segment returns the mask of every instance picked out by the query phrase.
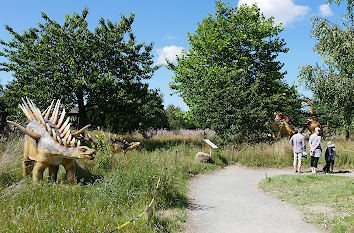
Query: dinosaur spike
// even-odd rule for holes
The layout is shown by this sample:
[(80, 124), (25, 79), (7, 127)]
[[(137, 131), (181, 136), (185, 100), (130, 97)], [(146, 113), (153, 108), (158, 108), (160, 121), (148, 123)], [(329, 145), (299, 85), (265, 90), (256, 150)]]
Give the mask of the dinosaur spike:
[(60, 137), (58, 135), (57, 137), (57, 143), (58, 141), (60, 145), (63, 145), (63, 143)]
[(51, 112), (52, 107), (55, 100), (53, 99), (49, 107), (48, 106), (48, 111), (47, 111), (45, 116), (44, 119), (47, 120), (48, 120), (49, 116)]
[(73, 139), (70, 143), (71, 147), (76, 147), (75, 141)]
[(70, 117), (67, 118), (67, 119), (63, 124), (60, 129), (60, 130), (62, 133), (64, 129), (67, 125), (69, 123)]
[(65, 115), (65, 109), (63, 109), (60, 117), (57, 125), (57, 128), (61, 128), (60, 127), (63, 122)]
[(40, 120), (39, 119), (37, 115), (36, 108), (33, 103), (33, 102), (28, 99), (28, 97), (26, 97), (27, 103), (34, 116), (36, 120)]
[(45, 124), (45, 120), (44, 120), (42, 115), (40, 111), (37, 107), (34, 106), (34, 111), (37, 117), (39, 122), (43, 125)]
[(52, 135), (53, 139), (57, 142), (57, 137), (56, 133), (54, 129), (52, 129)]
[(24, 99), (25, 98), (21, 98), (21, 99), (23, 103), (23, 105), (31, 117), (32, 120), (36, 118), (35, 117), (32, 112), (31, 110)]
[(68, 144), (65, 139), (62, 138), (61, 140), (65, 147), (68, 147)]
[(80, 139), (79, 141), (78, 139), (77, 146), (80, 147), (81, 143)]
[(52, 135), (53, 137), (53, 132), (51, 127), (50, 126), (49, 130), (47, 130), (51, 137)]
[(72, 133), (73, 137), (77, 137), (78, 136), (82, 133), (85, 132), (83, 131), (92, 125), (87, 125), (78, 131), (74, 133)]
[(66, 134), (69, 130), (70, 132), (70, 124), (71, 126), (70, 122), (65, 128), (63, 131), (63, 134)]
[(90, 134), (88, 133), (87, 135), (90, 140), (92, 138)]
[(65, 141), (66, 139), (66, 142), (69, 136), (70, 134), (71, 136), (70, 131), (71, 130), (68, 130), (64, 137)]
[(18, 105), (19, 107), (23, 112), (28, 119), (29, 120), (31, 120), (30, 116), (27, 111), (24, 107), (25, 106), (23, 106), (20, 104)]
[(43, 125), (45, 124), (45, 122), (40, 111), (33, 102), (26, 97), (28, 104), (29, 105), (31, 109), (33, 114), (38, 121)]
[(70, 142), (71, 146), (74, 147), (76, 146), (75, 142), (75, 138), (73, 138)]
[(47, 127), (45, 127), (47, 131), (51, 133), (51, 128), (49, 124), (47, 123), (44, 125)]
[(26, 97), (27, 100), (30, 106), (32, 106), (32, 107), (35, 111), (37, 108), (35, 104), (34, 104), (32, 100), (28, 99), (28, 97)]
[(54, 109), (52, 117), (51, 116), (50, 120), (54, 125), (56, 125), (58, 118), (59, 109), (60, 105), (60, 99), (58, 99)]
[(44, 112), (43, 111), (41, 115), (42, 115), (44, 118), (46, 113), (49, 109), (49, 105)]
[(24, 113), (28, 119), (29, 120), (31, 121), (32, 120), (31, 116), (28, 112), (25, 107), (20, 104), (19, 105), (19, 106)]
[(18, 129), (32, 138), (36, 140), (39, 140), (41, 137), (41, 135), (31, 131), (27, 129), (15, 122), (10, 121), (6, 121), (9, 123), (17, 127)]
[(68, 144), (71, 140), (72, 138), (72, 135), (70, 134), (67, 140)]

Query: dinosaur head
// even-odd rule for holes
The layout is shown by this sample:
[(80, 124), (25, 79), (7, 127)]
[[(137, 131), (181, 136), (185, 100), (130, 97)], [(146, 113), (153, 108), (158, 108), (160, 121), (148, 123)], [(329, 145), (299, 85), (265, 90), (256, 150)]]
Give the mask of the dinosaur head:
[(93, 156), (96, 152), (95, 150), (90, 148), (86, 146), (79, 146), (77, 152), (77, 157), (80, 158), (84, 159), (93, 160), (94, 158), (94, 156)]
[(131, 142), (129, 145), (129, 147), (125, 149), (123, 153), (125, 154), (126, 152), (140, 146), (140, 142)]

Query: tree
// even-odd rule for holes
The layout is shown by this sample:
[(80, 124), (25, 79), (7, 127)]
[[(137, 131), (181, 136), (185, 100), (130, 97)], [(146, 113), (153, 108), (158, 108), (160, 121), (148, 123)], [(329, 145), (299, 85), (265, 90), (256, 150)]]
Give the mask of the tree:
[[(336, 24), (331, 24), (327, 19), (316, 17), (312, 20), (313, 25), (311, 33), (311, 37), (316, 39), (314, 51), (322, 57), (324, 63), (323, 66), (315, 65), (306, 65), (302, 66), (300, 71), (299, 76), (303, 81), (308, 89), (312, 91), (315, 98), (322, 104), (327, 106), (331, 112), (336, 110), (336, 114), (339, 114), (345, 127), (346, 133), (346, 137), (349, 138), (350, 132), (350, 127), (353, 121), (353, 111), (354, 101), (353, 96), (354, 84), (353, 79), (354, 57), (354, 34), (352, 9), (353, 5), (353, 1), (348, 1), (348, 15), (344, 19), (342, 28)], [(339, 4), (340, 0), (335, 2)]]
[(238, 7), (231, 7), (220, 1), (216, 1), (216, 12), (214, 16), (210, 14), (199, 24), (195, 34), (188, 34), (191, 49), (183, 52), (182, 56), (177, 58), (177, 65), (169, 63), (168, 68), (174, 71), (174, 81), (169, 85), (180, 94), (189, 107), (194, 120), (203, 127), (214, 129), (218, 134), (226, 139), (232, 137), (243, 138), (258, 137), (267, 131), (266, 122), (273, 118), (273, 111), (283, 112), (291, 117), (297, 113), (300, 107), (295, 87), (291, 87), (282, 81), (285, 72), (281, 72), (283, 64), (276, 60), (279, 53), (286, 53), (285, 42), (277, 36), (282, 30), (281, 25), (274, 25), (273, 18), (266, 19), (256, 5), (249, 7), (245, 5)]
[[(87, 108), (87, 114), (90, 122), (92, 122), (94, 126), (106, 126), (110, 131), (125, 132), (131, 132), (135, 130), (143, 131), (150, 128), (165, 128), (168, 124), (163, 105), (163, 99), (157, 90), (149, 90), (147, 84), (138, 84), (134, 85), (127, 85), (122, 87), (122, 91), (113, 93), (112, 95), (106, 95), (103, 93), (96, 93), (97, 97), (88, 99)], [(121, 111), (117, 111), (118, 108)]]
[(168, 120), (169, 128), (173, 130), (178, 130), (182, 128), (183, 128), (183, 119), (180, 114), (182, 113), (182, 110), (180, 108), (173, 105), (168, 105), (165, 111), (166, 112), (166, 116)]
[[(354, 19), (353, 11), (354, 5), (354, 0), (347, 0), (347, 13), (348, 13), (347, 15), (349, 20), (353, 23)], [(330, 4), (334, 1), (338, 6), (342, 3), (342, 0), (328, 0), (329, 5)]]
[(4, 91), (2, 86), (0, 83), (0, 133), (3, 130), (6, 124), (6, 118), (8, 115), (7, 111), (6, 110), (7, 104), (4, 98)]
[[(115, 116), (120, 118), (123, 112), (128, 115), (134, 115), (134, 120), (142, 121), (148, 112), (138, 115), (133, 114), (137, 110), (129, 107), (130, 101), (141, 101), (148, 104), (144, 99), (154, 98), (162, 103), (162, 99), (157, 90), (149, 90), (142, 81), (151, 78), (158, 67), (153, 65), (152, 44), (137, 43), (131, 29), (134, 18), (133, 12), (128, 19), (122, 15), (119, 23), (101, 18), (98, 27), (93, 31), (89, 31), (86, 19), (89, 10), (85, 8), (80, 15), (74, 12), (73, 16), (65, 15), (65, 23), (61, 25), (43, 13), (44, 24), (40, 23), (38, 28), (30, 28), (21, 35), (13, 30), (9, 25), (4, 28), (14, 37), (10, 42), (0, 41), (5, 48), (0, 54), (8, 60), (0, 64), (0, 70), (13, 71), (14, 80), (7, 85), (6, 98), (10, 104), (9, 108), (12, 114), (16, 113), (15, 109), (22, 96), (27, 96), (34, 100), (41, 107), (46, 107), (53, 98), (60, 98), (66, 107), (78, 106), (79, 112), (79, 122), (81, 126), (87, 123), (87, 115), (90, 114), (90, 123), (97, 124), (101, 122), (110, 123)], [(163, 111), (163, 106), (155, 105), (157, 113)], [(149, 107), (136, 105), (140, 112)], [(120, 125), (116, 128), (130, 130), (132, 126), (126, 127)], [(92, 118), (96, 115), (103, 116), (103, 119)], [(105, 114), (97, 114), (101, 111)], [(108, 109), (106, 105), (111, 105)]]
[(182, 111), (182, 109), (180, 107), (172, 105), (168, 105), (165, 111), (168, 120), (169, 128), (173, 130), (186, 129), (196, 129), (197, 127), (191, 122), (189, 122), (187, 116), (188, 112)]

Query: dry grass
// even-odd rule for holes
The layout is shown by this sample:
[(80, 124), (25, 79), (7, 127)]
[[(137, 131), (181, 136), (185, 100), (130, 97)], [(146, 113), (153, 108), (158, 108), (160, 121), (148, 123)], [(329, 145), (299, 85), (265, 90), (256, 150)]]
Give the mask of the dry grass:
[[(272, 143), (274, 142), (267, 142), (255, 144), (250, 144), (246, 143), (239, 145), (234, 145), (234, 157), (235, 161), (241, 164), (252, 167), (291, 167), (293, 163), (293, 150), (289, 143), (288, 139), (283, 139)], [(345, 139), (338, 139), (333, 141), (336, 146), (337, 153), (340, 157), (335, 160), (335, 168), (354, 168), (354, 143)], [(319, 167), (325, 166), (324, 153), (328, 140), (323, 140), (321, 144), (323, 150), (322, 157), (319, 161)], [(309, 168), (310, 164), (310, 156), (308, 159), (304, 160), (304, 166)], [(232, 153), (230, 147), (227, 148), (228, 153)], [(309, 153), (309, 145), (307, 148), (308, 155)]]

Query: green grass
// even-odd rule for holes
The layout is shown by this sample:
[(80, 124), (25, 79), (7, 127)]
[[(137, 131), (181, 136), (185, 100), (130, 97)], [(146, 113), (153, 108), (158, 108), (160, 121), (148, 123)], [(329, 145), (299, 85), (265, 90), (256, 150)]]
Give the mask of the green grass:
[(331, 232), (354, 232), (354, 178), (350, 177), (346, 177), (329, 175), (284, 175), (262, 180), (259, 185), (264, 191), (273, 194), (282, 200), (292, 204), (299, 208), (303, 213), (307, 222), (317, 225)]
[(80, 182), (75, 185), (67, 185), (63, 183), (65, 175), (62, 167), (59, 172), (59, 183), (53, 183), (47, 180), (48, 175), (46, 171), (43, 182), (34, 186), (30, 177), (23, 178), (21, 164), (23, 138), (17, 138), (9, 142), (0, 159), (0, 220), (1, 232), (106, 232), (128, 221), (144, 211), (151, 200), (156, 183), (160, 176), (161, 182), (154, 205), (155, 214), (150, 223), (147, 222), (147, 214), (125, 228), (120, 232), (177, 232), (181, 229), (186, 218), (186, 209), (188, 205), (187, 188), (188, 179), (195, 174), (208, 172), (226, 166), (230, 163), (230, 157), (221, 150), (215, 152), (213, 162), (208, 164), (196, 162), (193, 157), (198, 151), (205, 150), (200, 143), (186, 142), (182, 140), (175, 142), (154, 141), (144, 142), (147, 148), (142, 147), (126, 154), (112, 154), (109, 145), (99, 145), (95, 160), (87, 162), (78, 161), (77, 168), (77, 177)]
[[(141, 146), (125, 155), (121, 154), (112, 154), (109, 145), (99, 145), (95, 160), (87, 162), (78, 161), (76, 174), (79, 182), (76, 186), (63, 184), (65, 174), (62, 167), (59, 172), (59, 183), (53, 183), (47, 180), (48, 172), (45, 173), (45, 179), (38, 185), (33, 185), (30, 177), (22, 178), (23, 136), (13, 138), (0, 144), (0, 232), (103, 232), (108, 231), (130, 220), (145, 210), (152, 197), (154, 188), (159, 177), (161, 182), (154, 205), (154, 216), (148, 224), (146, 215), (120, 232), (180, 232), (187, 215), (185, 210), (188, 205), (187, 192), (187, 185), (190, 177), (197, 174), (210, 172), (235, 162), (254, 167), (287, 167), (292, 165), (292, 151), (287, 140), (271, 143), (249, 144), (235, 145), (233, 154), (231, 147), (221, 147), (213, 152), (213, 163), (199, 163), (194, 160), (195, 154), (199, 151), (209, 152), (208, 148), (202, 140), (201, 136), (186, 136), (182, 134), (165, 137), (153, 137), (149, 140), (141, 138), (125, 137), (131, 141), (141, 141)], [(350, 143), (337, 141), (337, 150), (341, 157), (336, 162), (336, 166), (347, 167), (352, 167), (353, 153), (342, 156), (341, 148), (354, 149)]]

